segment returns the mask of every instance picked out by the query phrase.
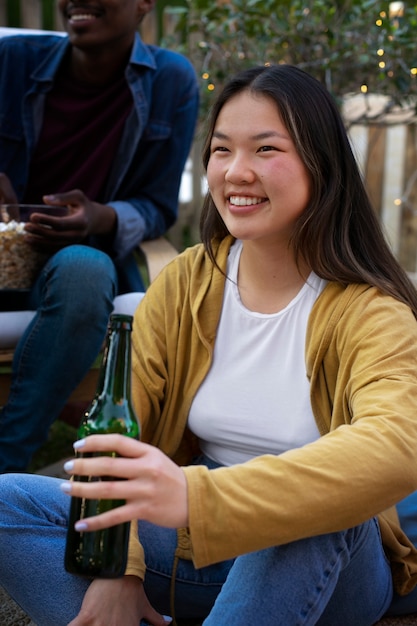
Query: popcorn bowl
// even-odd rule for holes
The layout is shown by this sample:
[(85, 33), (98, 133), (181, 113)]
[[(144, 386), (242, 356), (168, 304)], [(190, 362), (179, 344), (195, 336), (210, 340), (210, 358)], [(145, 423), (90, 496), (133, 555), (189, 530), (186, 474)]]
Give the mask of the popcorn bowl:
[(30, 221), (30, 216), (34, 213), (42, 213), (55, 216), (63, 216), (68, 214), (68, 207), (28, 204), (2, 204), (0, 208), (0, 289), (13, 290), (30, 289), (37, 275), (49, 256), (49, 254), (39, 251), (25, 241), (25, 223)]

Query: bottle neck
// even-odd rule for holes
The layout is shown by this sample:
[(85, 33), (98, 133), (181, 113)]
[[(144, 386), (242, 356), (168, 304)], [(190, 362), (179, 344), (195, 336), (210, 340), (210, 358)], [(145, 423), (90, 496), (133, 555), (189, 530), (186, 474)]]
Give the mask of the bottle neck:
[(118, 403), (126, 399), (130, 399), (131, 367), (131, 349), (130, 338), (132, 326), (130, 319), (120, 319), (115, 316), (116, 320), (112, 318), (110, 323), (98, 387), (98, 393), (99, 397), (108, 396), (112, 397), (114, 403)]

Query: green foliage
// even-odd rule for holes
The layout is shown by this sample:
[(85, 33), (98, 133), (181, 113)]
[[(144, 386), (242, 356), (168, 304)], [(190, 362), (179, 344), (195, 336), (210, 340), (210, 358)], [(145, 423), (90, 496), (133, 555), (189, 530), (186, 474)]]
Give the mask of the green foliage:
[(51, 464), (58, 462), (63, 459), (74, 456), (73, 443), (77, 438), (77, 429), (73, 426), (67, 424), (58, 420), (52, 424), (49, 431), (48, 440), (38, 449), (33, 458), (28, 469), (29, 472), (34, 473)]
[(389, 95), (395, 102), (402, 103), (417, 95), (417, 52), (414, 35), (417, 31), (417, 7), (405, 4), (403, 17), (396, 19), (389, 15), (389, 2), (378, 0), (313, 0), (187, 0), (188, 9), (177, 9), (177, 34), (182, 32), (182, 42), (165, 40), (166, 45), (173, 44), (190, 57), (201, 77), (204, 109), (209, 105), (214, 94), (227, 77), (239, 70), (252, 65), (270, 63), (289, 63), (301, 67), (323, 82), (339, 102), (344, 96), (367, 88), (368, 92)]
[(14, 0), (6, 0), (6, 7), (7, 25), (13, 27), (19, 27), (21, 19), (20, 12), (20, 5)]
[(42, 27), (47, 30), (54, 30), (54, 16), (55, 0), (42, 0)]

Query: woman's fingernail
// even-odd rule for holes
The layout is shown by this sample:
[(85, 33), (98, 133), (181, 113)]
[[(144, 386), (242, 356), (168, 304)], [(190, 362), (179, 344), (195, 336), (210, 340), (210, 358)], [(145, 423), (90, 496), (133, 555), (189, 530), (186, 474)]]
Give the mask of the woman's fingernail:
[(73, 460), (69, 460), (65, 462), (63, 467), (66, 472), (69, 472), (73, 470), (74, 466), (74, 462)]
[(77, 450), (81, 448), (85, 445), (85, 439), (81, 439), (81, 440), (74, 441), (73, 448)]
[(60, 489), (65, 493), (70, 493), (72, 489), (72, 485), (71, 481), (67, 481), (60, 484)]
[(80, 532), (86, 530), (87, 530), (88, 526), (86, 522), (82, 521), (77, 521), (74, 526), (75, 530)]

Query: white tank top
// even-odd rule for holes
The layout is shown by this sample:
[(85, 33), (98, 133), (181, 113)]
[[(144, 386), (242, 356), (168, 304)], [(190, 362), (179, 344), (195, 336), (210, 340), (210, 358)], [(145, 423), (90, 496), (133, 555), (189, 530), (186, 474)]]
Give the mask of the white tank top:
[(309, 385), (305, 368), (305, 342), (307, 323), (314, 302), (327, 283), (312, 272), (295, 298), (282, 310), (274, 314), (266, 314), (249, 311), (241, 302), (237, 285), (237, 276), (242, 244), (239, 240), (231, 248), (228, 262), (226, 283), (221, 315), (216, 337), (212, 367), (195, 396), (189, 414), (188, 424), (191, 431), (199, 438), (202, 452), (215, 461), (223, 465), (230, 465), (243, 462), (263, 454), (279, 454), (289, 449), (301, 446), (318, 438), (319, 432), (310, 406)]

